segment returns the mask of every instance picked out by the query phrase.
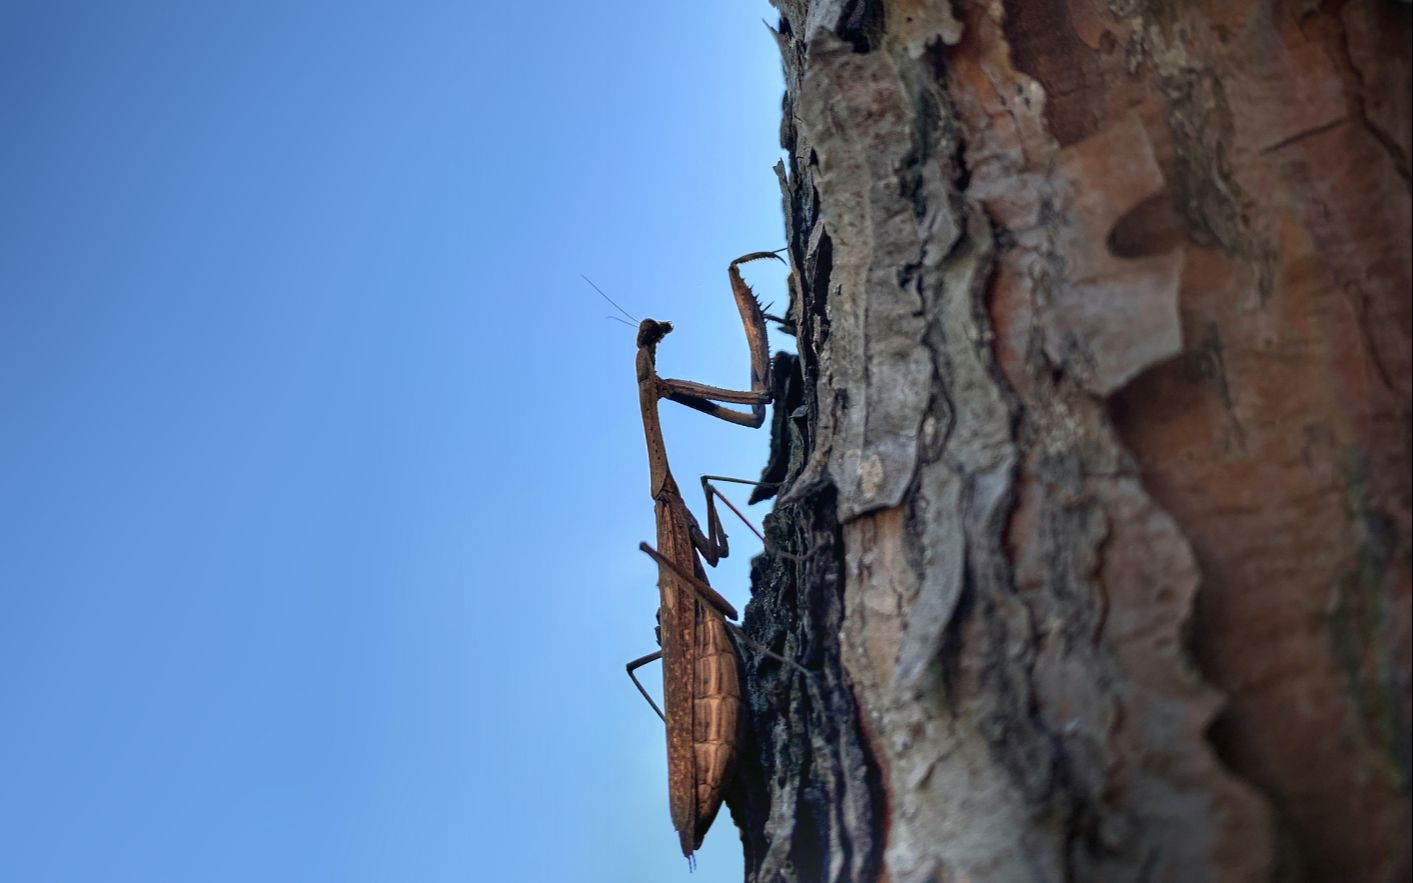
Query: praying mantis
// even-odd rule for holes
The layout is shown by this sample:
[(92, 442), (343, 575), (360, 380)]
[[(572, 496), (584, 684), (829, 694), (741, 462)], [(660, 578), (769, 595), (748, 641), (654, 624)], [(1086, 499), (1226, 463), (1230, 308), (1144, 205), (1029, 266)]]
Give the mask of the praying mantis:
[[(736, 651), (727, 619), (737, 619), (736, 610), (708, 584), (699, 554), (713, 566), (730, 551), (715, 505), (719, 492), (703, 477), (708, 513), (706, 534), (689, 511), (668, 465), (657, 402), (665, 398), (734, 424), (757, 428), (761, 426), (771, 397), (765, 315), (739, 272), (739, 264), (770, 257), (784, 261), (775, 252), (755, 252), (732, 261), (727, 272), (750, 350), (751, 380), (750, 390), (729, 390), (684, 380), (664, 379), (656, 374), (656, 347), (672, 329), (672, 323), (645, 319), (638, 324), (636, 370), (656, 520), (656, 549), (643, 542), (639, 547), (658, 563), (660, 598), (658, 635), (661, 649), (626, 664), (628, 675), (666, 725), (670, 813), (683, 853), (690, 861), (718, 812), (735, 763), (742, 698)], [(659, 709), (633, 672), (660, 657), (663, 665), (663, 709)], [(749, 413), (729, 408), (720, 403), (749, 405)]]

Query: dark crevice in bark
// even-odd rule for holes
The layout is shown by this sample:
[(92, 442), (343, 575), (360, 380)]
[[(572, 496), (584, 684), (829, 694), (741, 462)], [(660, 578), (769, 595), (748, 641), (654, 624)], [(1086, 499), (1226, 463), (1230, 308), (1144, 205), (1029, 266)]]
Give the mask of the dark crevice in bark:
[(864, 53), (870, 52), (885, 28), (885, 12), (883, 4), (872, 0), (849, 0), (843, 10), (836, 33), (852, 45), (855, 52)]
[(847, 871), (842, 880), (867, 880), (875, 877), (881, 841), (872, 822), (882, 817), (882, 795), (877, 768), (852, 723), (859, 717), (840, 664), (836, 637), (842, 616), (841, 547), (830, 487), (826, 485), (795, 503), (779, 506), (766, 520), (767, 547), (801, 559), (795, 561), (769, 551), (755, 559), (752, 574), (754, 597), (746, 609), (745, 626), (749, 636), (810, 670), (809, 676), (769, 659), (749, 658), (745, 666), (749, 740), (740, 762), (739, 786), (727, 798), (733, 817), (743, 832), (747, 881), (831, 880), (820, 863), (833, 856)]
[(800, 410), (804, 400), (804, 382), (798, 357), (780, 351), (773, 357), (771, 375), (774, 384), (771, 414), (771, 444), (770, 455), (760, 477), (760, 484), (754, 487), (748, 499), (748, 504), (753, 505), (776, 496), (792, 471), (792, 458), (799, 454), (798, 446), (792, 443), (792, 433), (800, 433), (799, 423), (806, 417)]
[[(776, 355), (771, 455), (761, 481), (780, 484), (757, 491), (762, 498), (787, 489), (790, 496), (765, 518), (766, 551), (752, 563), (753, 598), (745, 610), (744, 629), (754, 639), (811, 671), (809, 676), (760, 656), (748, 656), (744, 667), (748, 734), (728, 806), (742, 834), (747, 881), (875, 880), (881, 867), (882, 825), (885, 802), (878, 768), (862, 738), (858, 710), (840, 663), (838, 636), (843, 613), (842, 545), (833, 485), (822, 481), (805, 488), (793, 486), (814, 449), (819, 423), (819, 354), (830, 333), (825, 301), (830, 285), (833, 253), (828, 235), (816, 228), (818, 199), (809, 169), (801, 169), (792, 150), (781, 175), (792, 267), (790, 318), (796, 335), (798, 356)], [(790, 149), (796, 144), (792, 93), (786, 93), (781, 141)]]
[[(1326, 40), (1326, 50), (1337, 66), (1346, 84), (1346, 98), (1352, 116), (1373, 138), (1387, 156), (1395, 171), (1403, 181), (1406, 188), (1410, 186), (1410, 160), (1393, 134), (1376, 125), (1367, 111), (1364, 95), (1366, 84), (1363, 75), (1353, 60), (1349, 44), (1349, 35), (1341, 17), (1341, 10), (1349, 0), (1326, 0), (1321, 4), (1320, 13), (1328, 23), (1330, 38)], [(1390, 32), (1407, 31), (1409, 10), (1393, 4), (1384, 4), (1385, 8), (1379, 9), (1378, 14), (1388, 19), (1403, 18), (1401, 29), (1393, 22)]]

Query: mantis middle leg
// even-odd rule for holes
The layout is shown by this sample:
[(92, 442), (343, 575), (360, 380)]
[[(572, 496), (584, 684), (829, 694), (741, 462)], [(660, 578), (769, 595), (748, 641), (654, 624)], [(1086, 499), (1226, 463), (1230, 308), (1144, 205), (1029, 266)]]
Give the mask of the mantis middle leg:
[(766, 483), (724, 476), (702, 475), (701, 480), (707, 505), (708, 532), (704, 535), (695, 521), (691, 527), (691, 536), (694, 545), (709, 565), (715, 567), (719, 560), (729, 556), (728, 538), (722, 524), (715, 502), (718, 497), (760, 540), (765, 550), (774, 556), (797, 562), (804, 559), (798, 556), (773, 547), (763, 534), (711, 481), (722, 481), (753, 485), (761, 485)]

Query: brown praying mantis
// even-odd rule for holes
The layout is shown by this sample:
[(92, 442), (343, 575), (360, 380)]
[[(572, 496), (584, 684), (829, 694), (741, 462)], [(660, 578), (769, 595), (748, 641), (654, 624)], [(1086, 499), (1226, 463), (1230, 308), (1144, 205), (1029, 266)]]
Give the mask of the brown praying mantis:
[[(730, 634), (744, 635), (726, 619), (737, 619), (736, 610), (708, 584), (699, 554), (713, 566), (730, 551), (715, 505), (716, 489), (703, 477), (708, 513), (706, 534), (688, 509), (669, 468), (658, 411), (658, 400), (665, 398), (738, 425), (761, 427), (771, 397), (765, 315), (737, 269), (742, 262), (781, 257), (773, 252), (755, 252), (734, 260), (727, 270), (750, 350), (751, 380), (750, 391), (729, 390), (683, 380), (659, 378), (655, 364), (657, 344), (673, 329), (671, 323), (645, 319), (638, 325), (636, 371), (656, 519), (657, 547), (639, 546), (659, 564), (660, 605), (658, 634), (661, 649), (626, 664), (629, 677), (666, 724), (670, 812), (684, 855), (691, 859), (719, 810), (736, 758), (742, 696), (736, 651)], [(660, 658), (663, 665), (664, 714), (634, 675), (635, 669)], [(749, 413), (729, 408), (720, 403), (749, 405)]]

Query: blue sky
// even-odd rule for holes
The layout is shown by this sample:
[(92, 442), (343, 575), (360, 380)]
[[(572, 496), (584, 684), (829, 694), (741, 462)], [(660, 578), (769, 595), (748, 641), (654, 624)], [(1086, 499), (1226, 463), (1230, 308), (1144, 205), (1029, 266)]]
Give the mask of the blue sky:
[[(622, 673), (624, 661), (653, 649), (654, 567), (635, 547), (654, 533), (633, 373), (633, 336), (577, 277), (586, 272), (629, 310), (677, 324), (660, 357), (663, 373), (731, 387), (747, 382), (747, 356), (724, 273), (733, 256), (784, 245), (775, 163), (782, 83), (766, 3), (623, 4), (0, 2), (0, 728), (0, 879), (37, 881), (400, 881), (689, 879), (668, 820), (662, 730)], [(667, 406), (664, 415), (674, 469), (698, 511), (697, 473), (757, 474), (768, 436)], [(698, 883), (741, 879), (736, 831), (722, 818), (699, 856)], [(736, 528), (737, 555), (712, 578), (727, 597), (744, 607), (753, 537)], [(764, 300), (784, 300), (784, 272), (756, 265), (750, 274)]]

